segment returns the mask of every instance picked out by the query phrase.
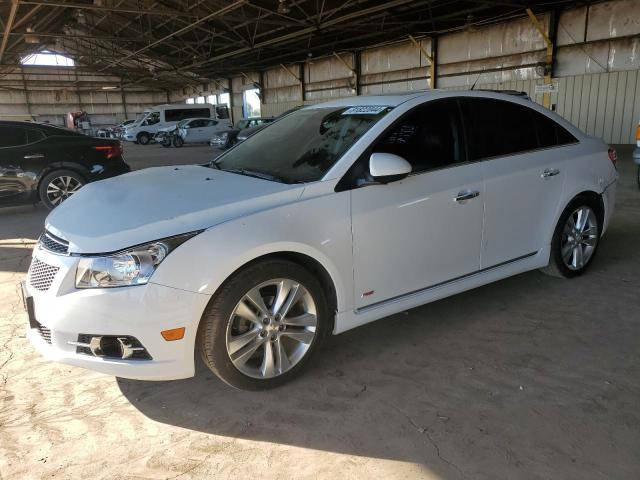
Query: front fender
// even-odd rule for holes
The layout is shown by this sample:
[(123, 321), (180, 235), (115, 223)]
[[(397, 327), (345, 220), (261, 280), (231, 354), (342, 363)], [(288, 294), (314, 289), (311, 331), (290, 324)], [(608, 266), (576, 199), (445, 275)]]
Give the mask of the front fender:
[(259, 212), (214, 226), (181, 245), (164, 260), (152, 277), (151, 282), (166, 286), (209, 295), (214, 294), (226, 279), (244, 265), (262, 256), (282, 252), (291, 252), (309, 256), (322, 265), (332, 279), (336, 291), (338, 312), (353, 308), (352, 261), (349, 192), (330, 194)]

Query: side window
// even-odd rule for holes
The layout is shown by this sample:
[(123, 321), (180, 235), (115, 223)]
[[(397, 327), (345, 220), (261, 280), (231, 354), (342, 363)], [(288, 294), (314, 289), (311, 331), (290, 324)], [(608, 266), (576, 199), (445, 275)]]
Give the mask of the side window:
[(144, 123), (146, 125), (153, 125), (159, 123), (160, 119), (160, 112), (151, 112), (147, 117)]
[(538, 145), (542, 148), (557, 146), (577, 142), (577, 139), (563, 127), (553, 120), (546, 116), (536, 111), (532, 111), (532, 113), (538, 137)]
[(0, 126), (0, 148), (7, 147), (13, 147), (20, 146), (24, 145), (28, 143), (27, 136), (27, 129), (22, 127), (12, 126)]
[(199, 128), (203, 126), (203, 120), (197, 119), (198, 120), (193, 120), (190, 122), (189, 123), (190, 128)]
[(221, 105), (223, 106), (216, 106), (216, 112), (217, 118), (222, 119), (228, 119), (229, 117), (229, 110), (227, 106), (225, 105)]
[(411, 164), (413, 173), (442, 168), (465, 161), (462, 150), (460, 113), (456, 99), (446, 99), (428, 103), (415, 109), (399, 121), (390, 132), (384, 135), (375, 145), (373, 152), (382, 152), (396, 154), (406, 159)]
[(168, 109), (166, 110), (165, 111), (165, 121), (168, 122), (175, 122), (179, 121), (183, 119), (183, 117), (181, 114), (182, 110), (172, 110)]
[(213, 120), (208, 120), (205, 126), (209, 127), (213, 127), (217, 125), (218, 123), (217, 121)]
[(42, 140), (45, 138), (45, 134), (42, 131), (31, 128), (27, 129), (27, 140), (29, 144), (37, 142)]
[(464, 113), (470, 157), (471, 160), (479, 160), (484, 158), (514, 154), (538, 148), (538, 141), (530, 108), (506, 101), (489, 99), (473, 98), (464, 99)]

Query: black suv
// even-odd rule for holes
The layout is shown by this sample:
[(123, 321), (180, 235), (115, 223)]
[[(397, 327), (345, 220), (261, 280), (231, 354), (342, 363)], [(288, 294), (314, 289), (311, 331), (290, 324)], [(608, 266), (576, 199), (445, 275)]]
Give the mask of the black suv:
[(0, 121), (0, 206), (42, 202), (50, 209), (58, 205), (86, 183), (114, 176), (131, 171), (122, 156), (122, 147), (119, 140), (94, 138), (63, 128), (45, 124), (13, 121)]

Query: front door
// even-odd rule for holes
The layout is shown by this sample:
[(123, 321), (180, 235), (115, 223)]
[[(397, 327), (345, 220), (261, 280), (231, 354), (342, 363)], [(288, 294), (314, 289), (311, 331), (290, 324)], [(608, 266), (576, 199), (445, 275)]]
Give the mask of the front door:
[[(41, 152), (28, 148), (28, 132), (33, 130), (18, 126), (5, 125), (0, 127), (0, 205), (7, 205), (25, 202), (32, 193), (32, 185), (35, 174), (31, 173), (27, 167), (44, 156)], [(35, 134), (40, 133), (34, 130)]]
[(435, 100), (415, 108), (401, 119), (377, 141), (361, 161), (368, 162), (368, 154), (375, 152), (386, 152), (400, 155), (412, 164), (412, 174), (405, 179), (383, 185), (370, 185), (351, 190), (354, 264), (355, 304), (358, 309), (444, 283), (480, 270), (480, 251), (482, 238), (484, 185), (481, 165), (467, 163), (462, 134), (459, 105), (457, 99)]

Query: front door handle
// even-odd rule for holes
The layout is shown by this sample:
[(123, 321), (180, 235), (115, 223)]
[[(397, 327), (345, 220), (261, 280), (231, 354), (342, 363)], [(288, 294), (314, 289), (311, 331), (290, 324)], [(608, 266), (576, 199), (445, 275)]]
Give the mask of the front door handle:
[(27, 159), (36, 159), (43, 158), (46, 156), (43, 154), (28, 154), (30, 155), (26, 155), (22, 158)]
[(462, 191), (464, 192), (459, 192), (457, 196), (454, 199), (455, 202), (461, 203), (474, 198), (480, 195), (480, 191)]
[(558, 175), (560, 172), (560, 170), (558, 169), (545, 169), (541, 175), (541, 178), (547, 178)]

